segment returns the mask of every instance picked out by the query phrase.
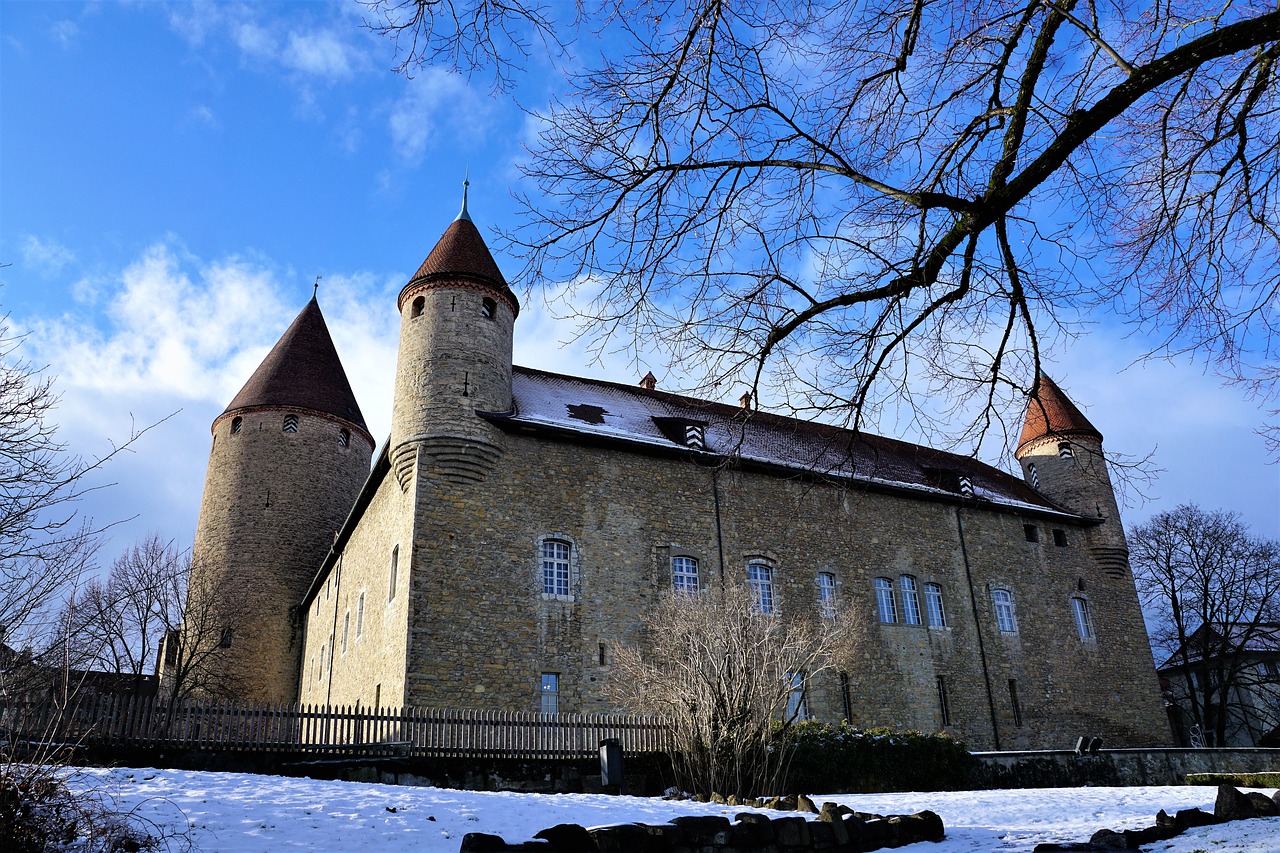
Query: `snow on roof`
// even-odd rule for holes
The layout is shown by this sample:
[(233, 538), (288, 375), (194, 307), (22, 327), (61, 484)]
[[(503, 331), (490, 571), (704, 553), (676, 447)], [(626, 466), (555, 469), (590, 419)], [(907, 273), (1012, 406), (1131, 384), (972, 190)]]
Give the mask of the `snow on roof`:
[(645, 388), (563, 375), (516, 366), (513, 370), (514, 412), (489, 416), (497, 425), (542, 427), (587, 437), (611, 439), (662, 450), (727, 455), (741, 460), (817, 475), (955, 497), (962, 492), (961, 480), (967, 479), (975, 499), (1011, 508), (1078, 518), (1050, 502), (1019, 479), (975, 459), (829, 425), (749, 410)]

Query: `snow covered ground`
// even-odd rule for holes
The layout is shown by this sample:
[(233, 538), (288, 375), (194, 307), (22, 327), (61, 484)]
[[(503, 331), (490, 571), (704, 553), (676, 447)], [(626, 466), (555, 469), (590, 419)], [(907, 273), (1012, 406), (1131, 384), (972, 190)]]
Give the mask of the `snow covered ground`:
[[(723, 814), (730, 817), (744, 809), (705, 804), (598, 795), (545, 795), (462, 791), (239, 774), (129, 768), (72, 770), (75, 787), (90, 787), (157, 822), (173, 826), (189, 825), (196, 848), (207, 853), (262, 853), (293, 849), (353, 853), (456, 853), (466, 832), (487, 832), (517, 843), (531, 838), (538, 830), (566, 822), (595, 826), (632, 822), (661, 823), (681, 814)], [(900, 849), (916, 853), (958, 853), (972, 851), (1029, 851), (1042, 841), (1086, 841), (1098, 828), (1126, 829), (1151, 825), (1156, 811), (1195, 807), (1212, 810), (1216, 788), (1182, 787), (1040, 789), (1034, 790), (813, 796), (818, 803), (831, 799), (861, 811), (889, 814), (931, 809), (942, 816), (948, 837), (940, 844), (923, 843)], [(1280, 853), (1280, 818), (1266, 818), (1192, 830), (1176, 839), (1148, 846), (1144, 850), (1174, 853)]]

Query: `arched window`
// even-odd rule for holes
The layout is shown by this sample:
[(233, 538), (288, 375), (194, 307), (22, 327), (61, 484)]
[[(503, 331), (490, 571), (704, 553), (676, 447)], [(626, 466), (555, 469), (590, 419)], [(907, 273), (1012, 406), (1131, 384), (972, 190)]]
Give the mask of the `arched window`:
[(1058, 450), (1060, 458), (1065, 459), (1072, 459), (1074, 456), (1073, 448), (1070, 442), (1063, 441), (1058, 444)]
[(906, 624), (915, 625), (921, 625), (921, 617), (917, 589), (916, 579), (909, 575), (902, 575), (899, 579), (899, 586), (901, 594), (903, 610), (903, 620)]
[(413, 300), (411, 311), (411, 318), (415, 318), (419, 317), (424, 313), (425, 303), (425, 296), (419, 296)]
[(295, 415), (286, 415), (284, 419), (282, 428), (284, 433), (297, 433), (299, 426), (299, 418)]
[(1086, 599), (1079, 597), (1073, 597), (1071, 601), (1073, 616), (1078, 636), (1081, 640), (1091, 640), (1094, 636), (1088, 603)]
[(1013, 596), (1007, 589), (992, 589), (992, 598), (998, 627), (1001, 632), (1008, 633), (1016, 633), (1017, 627)]
[(942, 589), (938, 583), (925, 583), (924, 591), (926, 615), (929, 628), (946, 628), (945, 610), (943, 606)]
[(344, 428), (339, 431), (338, 437), (339, 445), (344, 448), (348, 447), (350, 442), (350, 432)]
[(673, 589), (678, 593), (695, 594), (699, 589), (698, 560), (688, 556), (674, 556), (671, 560)]
[(242, 430), (243, 422), (241, 417), (238, 416), (233, 418), (231, 425), (231, 435), (239, 434)]
[(544, 539), (540, 545), (541, 589), (544, 596), (568, 597), (570, 593), (570, 560), (572, 547), (569, 542), (556, 539)]
[(762, 560), (756, 559), (748, 562), (746, 567), (748, 584), (753, 594), (757, 611), (762, 614), (771, 614), (774, 609), (774, 599), (771, 566)]
[(481, 315), (485, 318), (492, 319), (496, 316), (496, 301), (491, 298), (486, 297), (482, 299)]
[(882, 577), (874, 578), (874, 584), (879, 622), (889, 624), (897, 622), (897, 611), (891, 579)]

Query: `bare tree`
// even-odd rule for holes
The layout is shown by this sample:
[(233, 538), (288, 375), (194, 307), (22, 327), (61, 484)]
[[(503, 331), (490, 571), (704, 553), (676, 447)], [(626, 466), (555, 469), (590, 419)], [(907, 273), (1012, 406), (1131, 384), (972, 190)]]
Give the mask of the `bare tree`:
[(1280, 661), (1280, 542), (1255, 538), (1235, 513), (1202, 510), (1194, 505), (1182, 505), (1135, 528), (1129, 536), (1131, 564), (1148, 619), (1153, 647), (1163, 668), (1176, 674), (1175, 697), (1185, 703), (1191, 723), (1200, 727), (1211, 745), (1227, 745), (1244, 727), (1251, 742), (1280, 723), (1280, 684), (1266, 663)]
[[(1277, 189), (1280, 131), (1276, 60), (1280, 53), (1280, 13), (1272, 2), (1148, 4), (1114, 0), (937, 0), (699, 0), (687, 3), (617, 0), (591, 5), (581, 16), (602, 54), (580, 56), (569, 92), (544, 112), (543, 132), (524, 168), (539, 190), (524, 197), (528, 223), (510, 237), (527, 252), (526, 281), (568, 282), (568, 300), (599, 347), (632, 346), (670, 352), (673, 367), (694, 365), (704, 387), (745, 380), (796, 411), (841, 414), (856, 428), (892, 402), (958, 441), (979, 442), (994, 428), (1008, 445), (1004, 412), (1018, 410), (1037, 389), (1042, 348), (1076, 332), (1098, 311), (1125, 319), (1148, 337), (1152, 354), (1199, 357), (1264, 400), (1276, 401)], [(428, 15), (413, 22), (424, 40), (436, 20)], [(478, 0), (465, 8), (509, 9)]]
[(173, 699), (200, 697), (226, 698), (240, 695), (242, 684), (235, 667), (227, 663), (233, 638), (247, 617), (247, 608), (239, 597), (229, 596), (222, 590), (190, 584), (193, 564), (189, 552), (184, 552), (178, 594), (177, 619), (168, 625), (161, 650), (159, 691), (163, 697)]
[(690, 594), (671, 591), (643, 618), (642, 635), (636, 644), (614, 644), (615, 668), (608, 687), (614, 700), (623, 708), (664, 716), (673, 729), (673, 758), (679, 782), (695, 792), (745, 796), (776, 790), (783, 780), (788, 752), (780, 747), (787, 727), (804, 713), (807, 684), (830, 667), (839, 622), (761, 613), (752, 590), (741, 584)]

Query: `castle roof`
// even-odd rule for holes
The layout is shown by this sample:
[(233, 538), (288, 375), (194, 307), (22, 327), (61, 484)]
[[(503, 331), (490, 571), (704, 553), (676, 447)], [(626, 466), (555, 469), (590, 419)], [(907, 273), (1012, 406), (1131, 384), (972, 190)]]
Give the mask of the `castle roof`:
[(500, 428), (532, 428), (573, 440), (616, 442), (658, 452), (701, 453), (780, 471), (854, 481), (878, 488), (953, 500), (963, 498), (1019, 510), (1075, 517), (1014, 476), (972, 458), (822, 423), (806, 421), (636, 386), (562, 375), (518, 366), (513, 369), (513, 412), (485, 415)]
[(1088, 436), (1102, 442), (1103, 436), (1057, 385), (1046, 375), (1042, 373), (1039, 378), (1039, 385), (1037, 396), (1029, 400), (1023, 428), (1018, 445), (1018, 453), (1028, 445), (1047, 437)]
[(264, 407), (290, 407), (306, 409), (340, 418), (367, 431), (366, 425), (314, 295), (224, 411), (224, 415), (240, 410)]
[(490, 286), (509, 301), (518, 314), (519, 304), (488, 248), (479, 230), (472, 221), (465, 208), (449, 226), (404, 289), (401, 294), (418, 284), (446, 278), (459, 278), (472, 280)]

